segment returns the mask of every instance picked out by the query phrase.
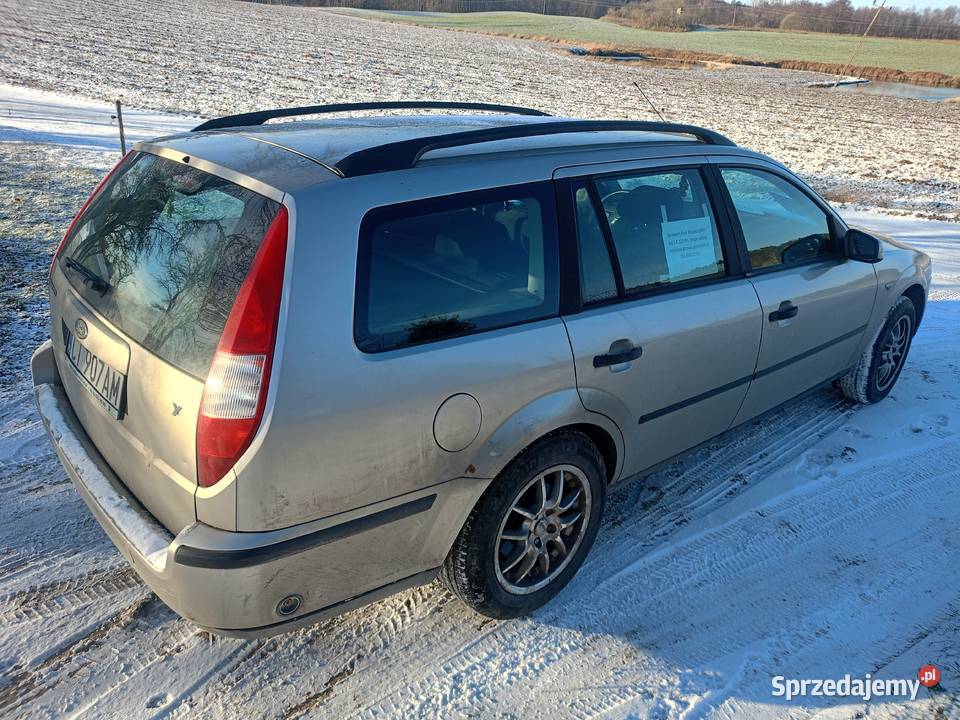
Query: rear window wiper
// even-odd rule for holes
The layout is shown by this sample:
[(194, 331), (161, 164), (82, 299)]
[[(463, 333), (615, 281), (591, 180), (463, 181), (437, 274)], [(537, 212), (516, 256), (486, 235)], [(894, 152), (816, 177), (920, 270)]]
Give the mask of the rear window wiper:
[(68, 255), (64, 261), (67, 266), (82, 276), (84, 285), (88, 287), (95, 292), (99, 293), (102, 298), (110, 288), (110, 284), (97, 274), (90, 270), (78, 261)]

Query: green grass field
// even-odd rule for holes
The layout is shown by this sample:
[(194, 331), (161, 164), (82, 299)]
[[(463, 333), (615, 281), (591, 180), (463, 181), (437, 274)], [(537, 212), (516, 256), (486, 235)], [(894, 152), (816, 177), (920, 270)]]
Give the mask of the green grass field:
[[(762, 61), (794, 60), (843, 64), (848, 61), (858, 41), (857, 37), (845, 35), (769, 31), (661, 32), (627, 27), (603, 20), (513, 12), (451, 13), (410, 13), (340, 9), (336, 11), (383, 20), (435, 27), (497, 34), (539, 38), (578, 45), (602, 45), (623, 48), (664, 48), (694, 52), (724, 54)], [(855, 64), (919, 72), (937, 72), (960, 77), (960, 42), (882, 38), (867, 38), (855, 59)]]

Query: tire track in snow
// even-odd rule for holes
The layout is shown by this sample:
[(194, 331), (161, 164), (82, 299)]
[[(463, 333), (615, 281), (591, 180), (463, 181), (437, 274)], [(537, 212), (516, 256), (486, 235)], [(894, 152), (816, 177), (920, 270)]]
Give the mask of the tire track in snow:
[[(828, 396), (818, 393), (766, 414), (744, 428), (736, 429), (714, 441), (710, 446), (683, 457), (666, 468), (637, 481), (626, 481), (631, 487), (620, 489), (614, 486), (610, 522), (622, 525), (624, 506), (629, 514), (635, 512), (633, 505), (640, 501), (651, 517), (656, 516), (663, 506), (660, 500), (677, 496), (694, 495), (691, 503), (681, 505), (673, 514), (680, 515), (685, 510), (705, 505), (700, 499), (714, 501), (718, 487), (725, 493), (730, 491), (725, 482), (736, 482), (742, 488), (751, 477), (760, 477), (767, 471), (792, 460), (845, 422), (852, 412), (850, 402), (838, 401), (832, 390)], [(626, 503), (619, 499), (621, 492), (629, 497)], [(667, 483), (659, 484), (658, 479), (668, 477)], [(634, 499), (629, 495), (650, 495)]]
[[(474, 613), (453, 599), (438, 581), (425, 588), (424, 616), (392, 640), (390, 644), (364, 656), (362, 663), (358, 663), (348, 681), (344, 681), (338, 691), (326, 699), (323, 711), (335, 716), (356, 713), (357, 707), (353, 698), (361, 692), (368, 694), (370, 687), (376, 687), (379, 693), (387, 694), (402, 687), (408, 676), (415, 676), (436, 665), (438, 659), (456, 653), (469, 638), (483, 636), (500, 623)], [(403, 667), (403, 673), (397, 674), (397, 666)]]
[[(947, 446), (934, 463), (926, 452), (903, 460), (894, 467), (868, 467), (850, 475), (841, 483), (819, 482), (817, 493), (806, 492), (754, 511), (756, 518), (726, 524), (716, 531), (708, 531), (683, 544), (683, 554), (670, 547), (650, 559), (643, 559), (598, 587), (636, 607), (630, 601), (640, 601), (654, 612), (660, 596), (671, 593), (670, 583), (682, 576), (684, 585), (720, 582), (759, 567), (776, 566), (783, 561), (784, 551), (820, 539), (832, 529), (842, 528), (844, 523), (899, 511), (919, 497), (930, 500), (937, 498), (939, 488), (934, 482), (955, 473), (956, 464), (960, 462), (960, 448)], [(603, 615), (603, 609), (587, 608), (583, 619), (589, 623), (599, 622), (610, 629), (609, 617)], [(853, 509), (847, 501), (856, 491), (849, 485), (858, 480), (869, 499)], [(667, 589), (651, 597), (643, 597), (648, 584)], [(892, 489), (884, 495), (871, 495), (870, 485), (876, 485), (875, 492)], [(809, 503), (811, 496), (821, 501), (816, 506)], [(736, 552), (728, 553), (730, 547), (738, 548)]]
[[(711, 446), (667, 468), (640, 480), (628, 480), (626, 488), (613, 490), (615, 513), (607, 513), (594, 548), (564, 594), (590, 592), (598, 583), (623, 567), (623, 554), (611, 550), (629, 542), (648, 548), (661, 544), (688, 522), (715, 510), (770, 473), (794, 461), (823, 438), (846, 423), (856, 410), (849, 401), (838, 400), (832, 390), (812, 394), (762, 416), (745, 428), (734, 430), (730, 442)], [(659, 478), (672, 476), (690, 462), (694, 462), (660, 487)]]
[(88, 574), (125, 566), (126, 562), (112, 544), (92, 516), (88, 514), (62, 522), (53, 536), (47, 527), (40, 532), (7, 538), (0, 536), (0, 542), (15, 542), (20, 547), (12, 548), (0, 566), (0, 608), (4, 599), (29, 590), (31, 586), (17, 588), (25, 583), (35, 582), (41, 574), (45, 585), (57, 581), (57, 575), (65, 575), (61, 581), (76, 579), (77, 573)]
[[(789, 542), (797, 537), (798, 548), (788, 547), (788, 554), (769, 552), (759, 543), (750, 563), (738, 564), (742, 571), (720, 566), (718, 576), (731, 587), (752, 587), (751, 597), (730, 608), (723, 604), (703, 615), (696, 601), (682, 592), (668, 602), (652, 599), (632, 613), (645, 621), (638, 630), (623, 635), (633, 645), (675, 658), (681, 667), (702, 666), (754, 642), (762, 642), (766, 633), (776, 632), (785, 640), (762, 654), (766, 670), (770, 670), (770, 658), (794, 657), (786, 670), (797, 675), (796, 652), (814, 646), (827, 629), (837, 623), (835, 611), (822, 611), (822, 589), (811, 583), (809, 576), (796, 573), (789, 554), (816, 552), (817, 545), (829, 545), (848, 528), (851, 521), (840, 512), (824, 525), (810, 522), (810, 532), (802, 532), (803, 512), (798, 519), (796, 511), (808, 508), (802, 497), (796, 505), (778, 507), (777, 512), (791, 511), (790, 527), (781, 529)], [(941, 528), (911, 528), (912, 535), (882, 536), (882, 546), (871, 546), (872, 564), (856, 562), (845, 565), (846, 583), (877, 599), (899, 590), (907, 595), (935, 570), (936, 559), (925, 553), (924, 541), (935, 542)], [(862, 520), (887, 517), (892, 513), (923, 507), (941, 496), (938, 480), (951, 474), (945, 465), (942, 473), (923, 479), (920, 484), (903, 483), (894, 492), (864, 506), (855, 518)], [(787, 621), (784, 628), (764, 626), (764, 613), (781, 602), (789, 599), (789, 611), (775, 617)], [(885, 484), (897, 472), (877, 473), (868, 470), (859, 474), (863, 490), (876, 479)], [(831, 507), (847, 490), (832, 486), (818, 498), (820, 506)], [(857, 608), (857, 613), (866, 625), (876, 624), (874, 602), (866, 602)], [(557, 678), (550, 676), (537, 678), (543, 684), (562, 683), (562, 674)], [(912, 468), (910, 464), (898, 468), (908, 473), (922, 461), (919, 454)], [(842, 616), (845, 627), (858, 618), (849, 613)], [(695, 593), (710, 595), (710, 590), (702, 590), (698, 579)], [(696, 617), (695, 630), (684, 620)], [(752, 620), (737, 624), (738, 615)], [(758, 583), (748, 583), (744, 578), (757, 577)], [(952, 460), (960, 459), (960, 452), (954, 452)], [(706, 565), (710, 571), (719, 564)]]
[(60, 671), (65, 665), (87, 650), (100, 644), (111, 633), (130, 622), (150, 603), (153, 596), (147, 595), (97, 624), (91, 631), (70, 639), (45, 658), (30, 667), (18, 669), (14, 666), (15, 673), (10, 677), (10, 683), (0, 688), (0, 712), (9, 708), (22, 711), (27, 702), (36, 699), (61, 683), (68, 676)]
[[(4, 586), (11, 585), (13, 581), (35, 572), (42, 571), (52, 571), (66, 562), (80, 555), (82, 551), (76, 547), (67, 547), (52, 552), (44, 550), (40, 551), (20, 551), (12, 549), (0, 564), (0, 580)], [(0, 595), (0, 603), (4, 602)]]
[(130, 566), (124, 564), (117, 567), (101, 571), (95, 571), (83, 576), (37, 586), (0, 598), (0, 624), (6, 626), (48, 618), (54, 615), (74, 610), (110, 595), (138, 588), (146, 588)]
[[(849, 419), (853, 405), (828, 391), (813, 394), (763, 416), (754, 424), (733, 432), (729, 442), (697, 453), (642, 480), (630, 480), (614, 492), (615, 513), (606, 518), (597, 543), (573, 582), (554, 603), (567, 604), (595, 590), (597, 583), (615, 573), (625, 562), (624, 553), (611, 551), (626, 545), (634, 551), (664, 543), (681, 525), (675, 521), (695, 502), (700, 516), (729, 500), (745, 488), (746, 483), (729, 484), (729, 478), (748, 472), (752, 481), (781, 464), (791, 461)], [(437, 651), (453, 656), (457, 650), (476, 636), (476, 632), (454, 624), (451, 632), (436, 633), (427, 652), (421, 657), (412, 646), (403, 645), (403, 662), (410, 670), (425, 671), (435, 664)], [(663, 487), (652, 491), (658, 501), (650, 506), (636, 498), (649, 492), (644, 483), (668, 477)], [(696, 503), (699, 494), (717, 488), (709, 503)], [(372, 671), (359, 667), (354, 674), (358, 683)], [(621, 688), (617, 692), (634, 699), (636, 692), (630, 688)], [(494, 633), (504, 623), (493, 623), (485, 632)], [(377, 669), (389, 664), (389, 659), (373, 666)], [(384, 685), (383, 675), (377, 675), (377, 685)], [(677, 465), (686, 468), (677, 473)], [(641, 538), (639, 547), (633, 538)], [(634, 518), (637, 524), (627, 525)], [(796, 422), (798, 416), (806, 419)]]
[[(102, 663), (93, 658), (84, 659), (100, 666), (109, 665), (109, 669), (103, 668), (101, 683), (91, 683), (97, 690), (96, 694), (82, 698), (79, 702), (71, 702), (70, 718), (78, 718), (89, 714), (94, 717), (113, 716), (121, 714), (130, 707), (129, 703), (115, 701), (129, 691), (132, 684), (140, 681), (144, 675), (156, 669), (162, 664), (181, 655), (199, 644), (206, 633), (191, 623), (177, 616), (154, 595), (149, 613), (141, 613), (142, 624), (132, 623), (124, 628), (125, 636), (121, 652)], [(159, 672), (155, 682), (141, 683), (156, 690), (169, 690), (168, 673)], [(112, 666), (116, 666), (119, 671), (113, 672)], [(161, 632), (157, 633), (159, 623)]]
[[(598, 586), (592, 597), (539, 613), (535, 620), (503, 624), (443, 661), (439, 667), (396, 693), (363, 709), (366, 717), (382, 713), (415, 714), (423, 710), (427, 698), (452, 697), (459, 682), (466, 682), (469, 689), (458, 696), (467, 699), (466, 712), (482, 714), (495, 708), (497, 698), (484, 698), (481, 689), (494, 689), (498, 696), (510, 686), (519, 686), (534, 695), (525, 680), (536, 677), (538, 686), (549, 686), (542, 675), (551, 666), (566, 663), (583, 671), (585, 639), (579, 629), (623, 637), (632, 644), (643, 643), (646, 634), (664, 634), (664, 624), (688, 589), (704, 596), (743, 575), (763, 576), (805, 547), (848, 528), (859, 528), (869, 521), (898, 512), (913, 503), (933, 501), (942, 494), (941, 480), (953, 476), (960, 459), (960, 448), (946, 444), (931, 463), (931, 452), (920, 453), (891, 468), (866, 467), (840, 483), (820, 482), (803, 494), (792, 496), (764, 509), (764, 516), (752, 513), (650, 557), (638, 560), (628, 570)], [(719, 633), (704, 645), (700, 636), (696, 656), (688, 658), (693, 667), (728, 654), (743, 643), (738, 635)], [(846, 502), (853, 489), (846, 486), (855, 482), (869, 499), (855, 507)], [(644, 619), (641, 630), (631, 627), (636, 617)], [(563, 623), (564, 618), (575, 618), (573, 625)], [(631, 609), (625, 617), (622, 608)]]
[[(131, 688), (140, 676), (192, 648), (205, 633), (191, 623), (177, 616), (153, 594), (145, 592), (143, 597), (69, 642), (66, 646), (36, 665), (21, 671), (10, 695), (20, 710), (37, 713), (42, 708), (59, 708), (58, 716), (79, 717), (87, 714), (117, 716), (130, 709), (129, 705), (101, 713), (101, 707)], [(169, 683), (169, 673), (161, 673), (153, 687), (162, 687)], [(82, 670), (84, 683), (62, 683), (63, 678), (75, 678)]]
[[(874, 562), (874, 570), (886, 576), (882, 581), (868, 575), (858, 574), (844, 580), (847, 584), (859, 583), (874, 596), (882, 592), (888, 612), (873, 602), (864, 602), (857, 606), (844, 606), (845, 613), (838, 615), (835, 607), (822, 608), (812, 613), (793, 616), (783, 613), (789, 620), (768, 640), (757, 644), (756, 652), (750, 652), (742, 665), (751, 667), (749, 673), (742, 673), (729, 684), (720, 703), (711, 703), (711, 710), (719, 717), (732, 719), (748, 713), (742, 708), (770, 702), (770, 679), (775, 673), (795, 677), (838, 676), (845, 672), (859, 674), (870, 672), (876, 678), (912, 678), (921, 664), (933, 661), (944, 671), (945, 685), (957, 701), (956, 681), (960, 676), (957, 649), (960, 639), (960, 616), (957, 611), (960, 598), (955, 596), (914, 626), (902, 624), (895, 608), (914, 599), (925, 580), (929, 583), (933, 559), (916, 545), (904, 545), (902, 536), (899, 543), (885, 543), (884, 549), (913, 550), (899, 562), (904, 571), (902, 576), (891, 580), (883, 562)], [(823, 713), (812, 707), (806, 711), (812, 717), (857, 717), (874, 716), (863, 703), (858, 711), (857, 700), (820, 698), (807, 701), (813, 705), (825, 705)], [(925, 702), (923, 689), (916, 703), (897, 703), (894, 717), (904, 717), (908, 709), (925, 707), (924, 717), (960, 718), (955, 712), (938, 716)], [(832, 672), (823, 673), (821, 644), (828, 638), (858, 637), (858, 643), (833, 642), (831, 651)], [(932, 649), (925, 641), (934, 632), (941, 647)], [(915, 536), (929, 539), (937, 535), (935, 528)], [(876, 664), (877, 653), (888, 659), (889, 666)], [(876, 716), (889, 717), (881, 711)], [(954, 589), (944, 588), (948, 595)], [(839, 705), (844, 712), (836, 713)]]
[[(193, 680), (178, 690), (170, 686), (169, 675), (159, 678), (157, 683), (151, 683), (151, 687), (158, 687), (162, 681), (168, 690), (175, 690), (177, 694), (171, 696), (167, 691), (163, 702), (156, 703), (152, 702), (156, 697), (147, 700), (146, 706), (161, 708), (152, 716), (152, 720), (157, 720), (175, 715), (182, 710), (189, 712), (193, 709), (188, 703), (195, 693), (209, 683), (212, 679), (226, 671), (233, 659), (244, 651), (245, 645), (240, 641), (231, 641), (210, 636), (201, 631), (198, 635), (198, 640), (182, 660), (190, 665), (194, 654), (199, 653), (198, 663), (193, 664), (193, 668), (200, 668), (203, 664), (210, 661), (209, 653), (202, 652), (205, 646), (215, 646), (219, 643), (232, 644), (231, 648), (221, 657), (210, 665), (208, 669), (193, 676)], [(123, 705), (118, 705), (118, 712), (123, 710)], [(209, 642), (203, 643), (199, 638), (204, 638)]]
[(287, 708), (281, 714), (292, 717), (323, 707), (339, 685), (352, 675), (356, 668), (383, 655), (388, 648), (406, 654), (406, 642), (421, 643), (428, 647), (436, 640), (436, 632), (448, 632), (454, 628), (455, 623), (444, 629), (437, 626), (438, 609), (453, 601), (434, 584), (408, 591), (362, 609), (329, 620), (290, 636), (252, 642), (253, 647), (235, 664), (225, 666), (205, 689), (198, 704), (203, 707), (208, 699), (219, 698), (221, 709), (241, 713), (251, 690), (256, 694), (263, 682), (291, 664), (297, 667), (296, 679), (274, 701), (274, 706)]
[[(47, 460), (51, 460), (56, 456), (52, 449), (48, 451), (38, 451), (23, 455), (15, 455), (11, 457), (0, 460), (0, 470), (4, 470), (12, 468), (16, 468), (36, 462)], [(45, 435), (41, 440), (46, 441)]]

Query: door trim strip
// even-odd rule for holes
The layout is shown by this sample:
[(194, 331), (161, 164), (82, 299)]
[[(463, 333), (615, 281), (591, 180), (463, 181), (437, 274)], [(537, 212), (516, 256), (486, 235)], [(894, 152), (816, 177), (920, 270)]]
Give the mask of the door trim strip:
[(764, 377), (810, 357), (834, 345), (863, 333), (868, 325), (864, 325), (797, 355), (749, 375), (691, 397), (641, 416), (637, 423), (642, 424), (680, 410), (713, 397), (759, 378)]
[(813, 348), (793, 357), (759, 371), (754, 374), (754, 378), (760, 378), (773, 373), (790, 365), (805, 359), (826, 349), (838, 343), (853, 337), (864, 332), (867, 326), (863, 325), (851, 331)]
[(715, 388), (644, 415), (639, 418), (639, 423), (641, 424), (685, 408), (747, 383), (753, 380), (754, 376), (752, 374)]

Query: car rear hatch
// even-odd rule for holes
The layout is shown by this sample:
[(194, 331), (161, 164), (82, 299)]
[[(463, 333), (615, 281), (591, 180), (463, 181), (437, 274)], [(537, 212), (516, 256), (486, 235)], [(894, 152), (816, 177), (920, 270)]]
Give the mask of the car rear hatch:
[(227, 319), (266, 233), (278, 213), (281, 204), (226, 179), (144, 151), (129, 154), (96, 191), (67, 232), (51, 271), (52, 340), (65, 391), (87, 434), (120, 479), (161, 523), (174, 534), (196, 520), (195, 496), (198, 485), (197, 426), (206, 380)]

